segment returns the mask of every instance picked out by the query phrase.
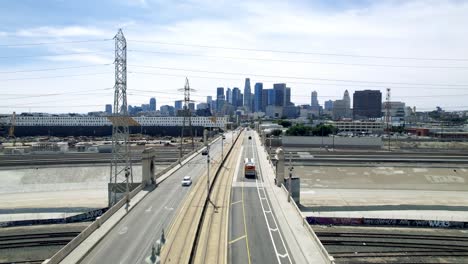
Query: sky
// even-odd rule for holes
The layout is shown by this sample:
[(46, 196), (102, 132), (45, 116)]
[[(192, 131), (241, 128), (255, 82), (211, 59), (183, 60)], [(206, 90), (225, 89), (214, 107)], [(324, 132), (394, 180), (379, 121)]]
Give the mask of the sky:
[(244, 88), (245, 77), (251, 79), (252, 87), (257, 82), (262, 82), (264, 89), (273, 87), (273, 83), (286, 83), (292, 90), (292, 101), (298, 104), (310, 104), (310, 93), (316, 89), (320, 104), (327, 100), (341, 99), (346, 88), (351, 96), (355, 90), (380, 89), (385, 100), (386, 88), (391, 88), (391, 101), (402, 101), (418, 110), (433, 110), (437, 105), (447, 110), (468, 110), (468, 1), (419, 0), (415, 1), (390, 0), (374, 1), (338, 1), (216, 0), (129, 0), (75, 1), (53, 0), (5, 0), (0, 11), (0, 66), (1, 96), (0, 113), (23, 112), (50, 112), (54, 113), (104, 111), (104, 104), (113, 104), (114, 68), (114, 37), (120, 27), (127, 40), (127, 58), (128, 70), (127, 89), (129, 105), (147, 104), (152, 96), (156, 98), (158, 107), (183, 99), (182, 89), (187, 77), (193, 90), (192, 98), (196, 103), (205, 102), (208, 95), (215, 97), (216, 87)]

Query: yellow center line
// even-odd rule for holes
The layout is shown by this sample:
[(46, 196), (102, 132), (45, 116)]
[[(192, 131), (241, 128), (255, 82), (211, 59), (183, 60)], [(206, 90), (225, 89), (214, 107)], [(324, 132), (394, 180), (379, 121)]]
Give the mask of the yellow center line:
[(242, 236), (233, 240), (229, 241), (229, 244), (232, 244), (246, 237), (245, 235)]
[(242, 181), (242, 201), (243, 215), (244, 221), (245, 237), (247, 253), (248, 259), (248, 263), (251, 264), (250, 249), (249, 250), (248, 235), (246, 221), (245, 207), (244, 198), (244, 181)]

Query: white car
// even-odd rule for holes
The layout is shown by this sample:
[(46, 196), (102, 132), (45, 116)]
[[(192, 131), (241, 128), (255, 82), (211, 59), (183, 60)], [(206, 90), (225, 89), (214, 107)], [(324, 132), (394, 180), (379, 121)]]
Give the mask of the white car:
[(184, 177), (181, 183), (182, 183), (182, 186), (190, 186), (192, 183), (191, 177), (189, 176), (184, 176)]

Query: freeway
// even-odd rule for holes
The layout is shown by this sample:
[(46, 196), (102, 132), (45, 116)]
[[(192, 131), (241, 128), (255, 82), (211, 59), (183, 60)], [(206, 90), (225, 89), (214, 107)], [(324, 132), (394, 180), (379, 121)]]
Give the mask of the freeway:
[[(228, 240), (228, 263), (294, 263), (279, 227), (275, 216), (269, 202), (269, 198), (263, 186), (264, 179), (258, 161), (257, 164), (257, 177), (252, 179), (245, 178), (243, 164), (245, 158), (252, 158), (256, 161), (258, 160), (257, 147), (253, 139), (254, 133), (247, 130), (244, 140), (241, 154), (238, 158), (232, 185), (229, 219)], [(252, 140), (248, 138), (251, 136)]]
[[(151, 192), (112, 229), (79, 263), (144, 263), (146, 258), (151, 255), (151, 247), (161, 236), (163, 229), (167, 230), (178, 207), (192, 187), (181, 187), (181, 181), (184, 176), (191, 175), (193, 182), (192, 186), (195, 186), (200, 177), (206, 171), (206, 158), (199, 153), (195, 158), (172, 175)], [(219, 140), (211, 146), (210, 153), (213, 158), (219, 162), (221, 158), (221, 141)], [(231, 133), (227, 133), (225, 142), (231, 142)]]

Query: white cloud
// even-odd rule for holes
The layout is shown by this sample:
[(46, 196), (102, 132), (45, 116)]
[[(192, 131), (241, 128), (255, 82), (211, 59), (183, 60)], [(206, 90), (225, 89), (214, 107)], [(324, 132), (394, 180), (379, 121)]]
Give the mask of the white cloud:
[(22, 37), (45, 37), (49, 38), (74, 37), (87, 37), (91, 36), (96, 37), (107, 37), (109, 36), (107, 32), (103, 30), (91, 27), (74, 26), (62, 27), (52, 27), (46, 26), (48, 27), (39, 27), (27, 29), (22, 29), (17, 31), (15, 35)]
[[(329, 56), (251, 52), (236, 50), (196, 48), (184, 46), (156, 45), (138, 43), (133, 40), (147, 40), (215, 46), (336, 53), (405, 57), (429, 57), (468, 58), (468, 15), (468, 2), (434, 1), (380, 1), (368, 6), (323, 11), (312, 5), (270, 1), (266, 4), (250, 1), (239, 1), (236, 5), (236, 15), (201, 16), (184, 19), (183, 15), (169, 24), (135, 19), (125, 24), (124, 31), (127, 38), (129, 50), (128, 57), (129, 71), (158, 73), (163, 75), (128, 74), (128, 89), (146, 89), (169, 94), (155, 93), (159, 106), (163, 104), (173, 104), (174, 94), (184, 83), (184, 76), (188, 76), (192, 87), (199, 90), (194, 95), (198, 101), (207, 95), (214, 95), (217, 86), (243, 88), (244, 78), (250, 76), (252, 84), (258, 81), (264, 82), (264, 88), (270, 88), (274, 82), (287, 82), (292, 89), (293, 100), (297, 103), (309, 103), (311, 90), (318, 90), (320, 102), (342, 96), (344, 89), (351, 91), (377, 88), (383, 91), (386, 86), (391, 86), (394, 100), (405, 100), (408, 105), (427, 108), (441, 106), (466, 106), (466, 96), (440, 97), (436, 95), (462, 94), (468, 92), (468, 87), (464, 90), (458, 90), (425, 86), (396, 85), (335, 82), (299, 79), (257, 77), (252, 74), (261, 74), (279, 76), (300, 76), (312, 78), (418, 83), (468, 84), (466, 69), (439, 69), (367, 67), (344, 65), (288, 63), (248, 60), (221, 59), (132, 52), (131, 50), (169, 51), (206, 55), (349, 63), (436, 66), (468, 66), (468, 62), (421, 61), (360, 58)], [(70, 27), (41, 27), (22, 32), (34, 36), (45, 37), (49, 34), (60, 37), (89, 36), (112, 36), (116, 32), (107, 32), (99, 27), (74, 26)], [(110, 44), (103, 55), (75, 55), (47, 58), (57, 62), (78, 63), (107, 63), (112, 60), (113, 52)], [(146, 68), (137, 68), (131, 65), (145, 65), (213, 71), (246, 73), (246, 76), (189, 72)], [(93, 77), (80, 87), (93, 87), (98, 83), (111, 84), (113, 76)], [(66, 47), (53, 47), (52, 52), (81, 52), (95, 49), (82, 49), (80, 44)], [(190, 1), (186, 5), (197, 5), (198, 10), (213, 10), (209, 0)], [(150, 96), (140, 96), (128, 96), (131, 105), (146, 103)], [(36, 81), (29, 84), (47, 92), (47, 87)], [(100, 98), (89, 98), (90, 102), (101, 103)], [(421, 98), (411, 96), (435, 95)], [(198, 75), (212, 78), (197, 78)], [(94, 110), (83, 107), (83, 111)], [(181, 76), (165, 76), (164, 74)]]

